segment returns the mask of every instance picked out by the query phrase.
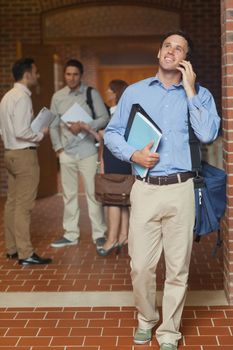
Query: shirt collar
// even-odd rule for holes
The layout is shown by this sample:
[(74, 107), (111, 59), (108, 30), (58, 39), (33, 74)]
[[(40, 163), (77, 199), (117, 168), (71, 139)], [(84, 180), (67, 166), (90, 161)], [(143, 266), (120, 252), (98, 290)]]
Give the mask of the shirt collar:
[[(163, 85), (159, 78), (158, 73), (156, 76), (151, 78), (149, 82), (149, 86), (154, 85), (152, 84), (157, 84), (163, 86)], [(182, 87), (183, 89), (183, 84), (182, 79), (178, 84), (174, 84), (170, 87), (175, 87), (177, 88)]]
[(27, 87), (27, 86), (21, 83), (17, 82), (15, 84), (14, 82), (14, 87), (23, 91), (29, 95), (30, 97), (32, 93), (31, 92)]
[(67, 94), (74, 94), (76, 96), (80, 94), (83, 94), (84, 92), (84, 85), (82, 82), (81, 84), (76, 90), (72, 90), (67, 86), (66, 85), (66, 90)]

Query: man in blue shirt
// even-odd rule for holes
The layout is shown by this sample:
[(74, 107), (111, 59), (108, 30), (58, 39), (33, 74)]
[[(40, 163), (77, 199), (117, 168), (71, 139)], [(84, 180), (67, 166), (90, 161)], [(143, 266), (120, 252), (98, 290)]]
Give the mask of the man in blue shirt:
[[(159, 322), (159, 314), (156, 303), (156, 267), (163, 250), (166, 266), (166, 276), (162, 307), (163, 321), (156, 331), (156, 337), (160, 345), (160, 350), (176, 350), (178, 341), (181, 337), (179, 330), (186, 292), (193, 237), (193, 229), (195, 218), (195, 208), (193, 182), (193, 177), (190, 154), (188, 126), (188, 113), (190, 117), (190, 121), (196, 135), (201, 142), (206, 143), (214, 140), (217, 136), (220, 123), (220, 119), (217, 113), (213, 97), (209, 91), (201, 86), (196, 90), (196, 75), (189, 60), (192, 48), (192, 43), (189, 37), (181, 31), (168, 33), (163, 37), (158, 55), (159, 67), (157, 75), (129, 86), (125, 91), (119, 103), (115, 114), (105, 132), (105, 143), (112, 153), (122, 160), (138, 164), (149, 169), (147, 179), (137, 178), (131, 192), (131, 212), (129, 236), (129, 252), (131, 259), (131, 273), (135, 302), (138, 312), (138, 327), (134, 336), (134, 343), (139, 344), (150, 342), (152, 335), (152, 328)], [(143, 108), (162, 130), (162, 138), (156, 154), (150, 151), (153, 141), (140, 150), (135, 149), (125, 141), (124, 135), (131, 108), (134, 103), (139, 103)]]

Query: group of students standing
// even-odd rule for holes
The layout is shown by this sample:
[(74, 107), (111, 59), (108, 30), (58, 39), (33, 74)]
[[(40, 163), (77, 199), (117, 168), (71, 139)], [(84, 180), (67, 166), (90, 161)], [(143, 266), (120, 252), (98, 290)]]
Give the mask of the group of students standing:
[[(39, 179), (39, 168), (36, 150), (40, 141), (49, 131), (53, 148), (59, 159), (64, 204), (63, 225), (64, 233), (62, 237), (51, 243), (52, 248), (58, 248), (78, 244), (80, 235), (79, 221), (80, 211), (78, 200), (78, 182), (80, 173), (83, 179), (92, 231), (92, 239), (99, 255), (106, 255), (110, 253), (113, 247), (112, 240), (115, 248), (118, 244), (118, 231), (120, 231), (119, 246), (127, 243), (128, 225), (128, 208), (108, 207), (107, 212), (108, 231), (105, 221), (103, 205), (95, 200), (94, 180), (98, 165), (98, 151), (95, 138), (100, 138), (103, 143), (103, 136), (99, 130), (103, 130), (109, 121), (109, 113), (100, 95), (96, 89), (91, 89), (92, 108), (88, 103), (87, 98), (88, 86), (81, 81), (84, 71), (82, 63), (76, 59), (69, 60), (64, 67), (64, 73), (65, 87), (52, 95), (51, 110), (55, 117), (49, 128), (45, 128), (37, 133), (32, 131), (30, 126), (33, 118), (33, 112), (30, 88), (37, 84), (39, 76), (35, 61), (29, 58), (23, 58), (14, 63), (12, 70), (15, 81), (14, 87), (6, 93), (1, 102), (0, 111), (1, 131), (5, 149), (5, 162), (8, 175), (8, 194), (5, 209), (5, 238), (7, 254), (7, 258), (19, 259), (19, 264), (25, 265), (44, 264), (50, 263), (53, 259), (37, 256), (32, 245), (30, 235), (30, 213), (35, 201)], [(90, 124), (82, 122), (70, 122), (66, 124), (61, 121), (61, 117), (74, 103), (78, 103), (90, 116), (94, 110), (95, 117)], [(104, 146), (103, 156), (105, 172), (131, 172), (131, 166), (115, 158)], [(115, 80), (109, 83), (108, 93), (111, 106), (110, 111), (113, 112), (115, 106), (127, 84), (120, 80)], [(80, 132), (85, 132), (85, 137), (78, 136)]]

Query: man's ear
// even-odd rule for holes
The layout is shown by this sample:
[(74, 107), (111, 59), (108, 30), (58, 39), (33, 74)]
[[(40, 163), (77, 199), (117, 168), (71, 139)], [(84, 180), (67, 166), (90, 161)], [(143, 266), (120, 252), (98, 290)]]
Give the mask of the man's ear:
[(160, 57), (160, 51), (159, 49), (157, 56), (158, 60)]
[(188, 51), (186, 55), (185, 60), (190, 61), (191, 59), (191, 55), (189, 51)]
[(24, 78), (28, 80), (29, 78), (30, 80), (31, 72), (27, 71), (26, 71), (23, 76), (24, 76)]
[(21, 80), (26, 81), (28, 81), (29, 77), (29, 72), (25, 71), (27, 72), (24, 72), (24, 73)]

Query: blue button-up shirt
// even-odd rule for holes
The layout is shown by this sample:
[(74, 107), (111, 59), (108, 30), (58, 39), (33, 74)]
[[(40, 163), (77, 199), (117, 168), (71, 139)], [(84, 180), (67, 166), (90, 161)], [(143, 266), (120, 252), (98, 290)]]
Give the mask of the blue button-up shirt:
[(130, 158), (136, 150), (125, 141), (124, 136), (125, 131), (131, 108), (133, 104), (139, 103), (146, 112), (152, 118), (162, 131), (162, 137), (157, 151), (160, 155), (159, 162), (152, 168), (149, 171), (150, 176), (157, 176), (168, 175), (173, 173), (191, 171), (191, 164), (188, 127), (188, 110), (190, 114), (190, 121), (196, 135), (199, 140), (204, 143), (211, 142), (217, 137), (220, 123), (220, 119), (217, 113), (215, 104), (212, 94), (205, 88), (199, 86), (197, 95), (188, 99), (182, 83), (165, 88), (157, 76), (136, 83), (128, 87), (123, 94), (119, 102), (115, 113), (110, 122), (105, 130), (104, 140), (106, 145), (115, 156), (122, 160), (130, 162)]

